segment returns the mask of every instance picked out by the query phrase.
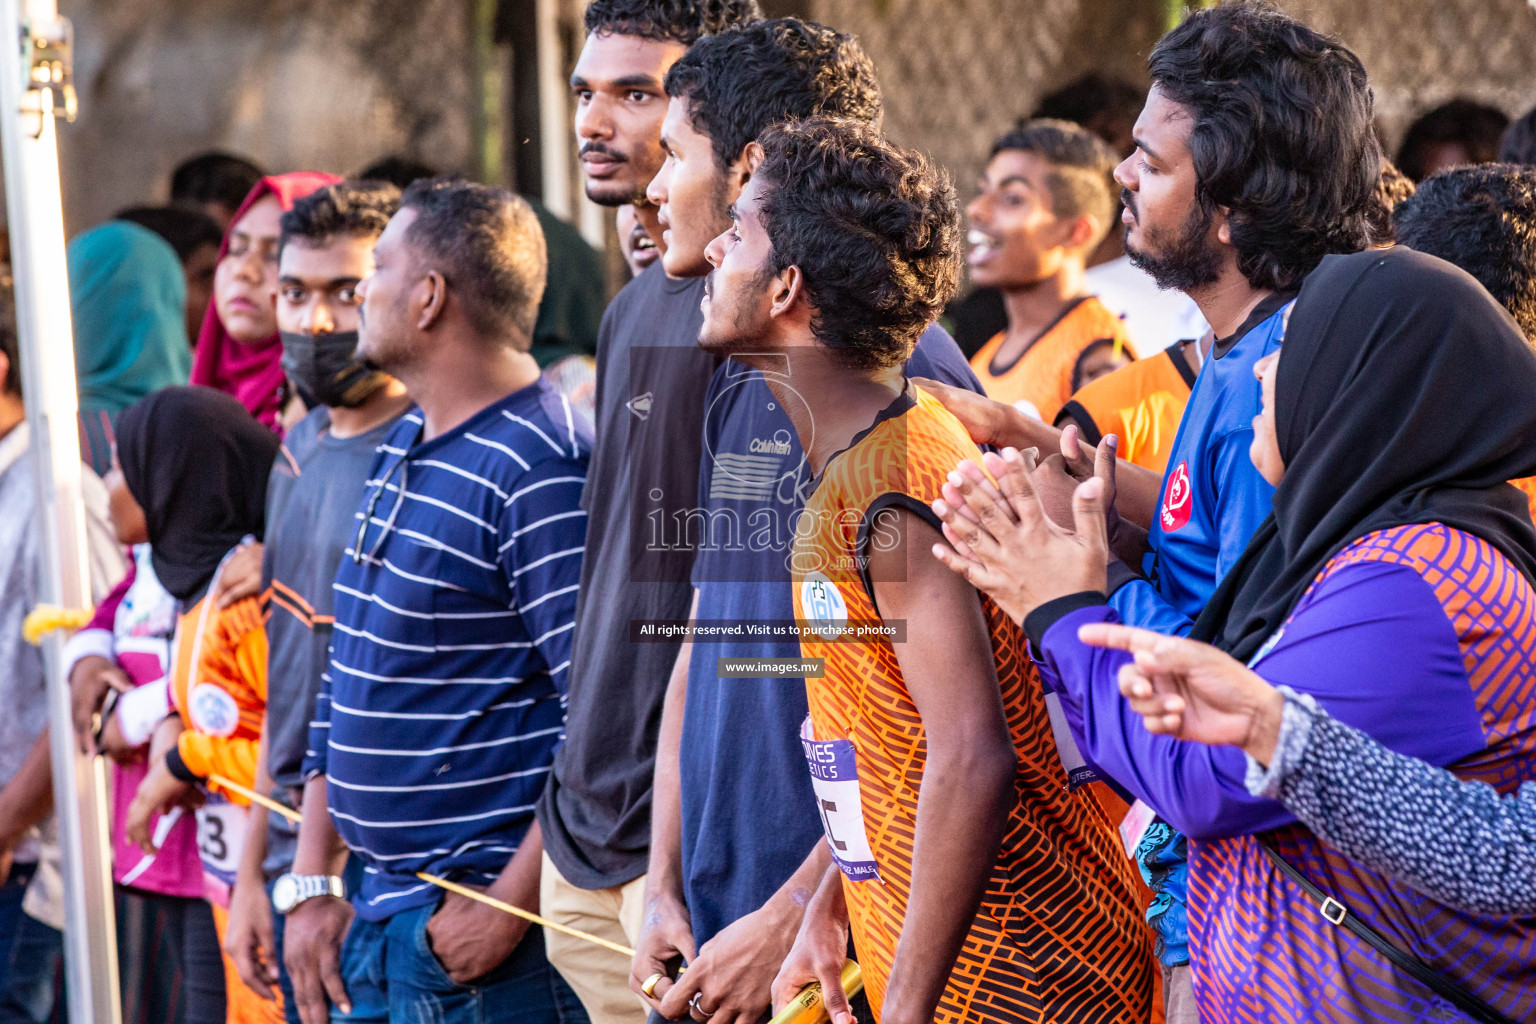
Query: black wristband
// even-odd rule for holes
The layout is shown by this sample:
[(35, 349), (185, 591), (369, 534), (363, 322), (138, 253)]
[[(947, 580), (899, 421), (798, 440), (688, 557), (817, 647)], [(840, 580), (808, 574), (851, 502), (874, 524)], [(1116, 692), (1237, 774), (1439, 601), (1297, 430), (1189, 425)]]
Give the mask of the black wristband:
[(179, 747), (173, 745), (166, 755), (166, 765), (172, 776), (182, 782), (195, 785), (205, 781), (193, 773), (186, 764), (179, 751)]
[(1123, 586), (1135, 580), (1142, 579), (1141, 575), (1124, 562), (1118, 559), (1112, 559), (1107, 566), (1107, 582), (1106, 595), (1112, 595)]
[(1043, 636), (1057, 621), (1074, 611), (1088, 607), (1101, 606), (1107, 603), (1106, 595), (1099, 591), (1084, 591), (1057, 598), (1040, 605), (1026, 616), (1023, 627), (1034, 656), (1038, 659), (1042, 650)]

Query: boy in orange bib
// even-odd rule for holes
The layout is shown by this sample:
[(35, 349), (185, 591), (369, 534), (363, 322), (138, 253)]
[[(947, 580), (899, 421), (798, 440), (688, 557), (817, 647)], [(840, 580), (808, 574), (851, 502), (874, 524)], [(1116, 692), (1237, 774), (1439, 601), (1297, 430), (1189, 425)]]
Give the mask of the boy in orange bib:
[(1009, 324), (972, 356), (971, 365), (987, 394), (1051, 425), (1085, 376), (1089, 361), (1101, 361), (1106, 346), (1114, 363), (1134, 354), (1124, 322), (1087, 291), (1086, 262), (1114, 225), (1115, 189), (1110, 175), (1116, 162), (1113, 152), (1091, 132), (1067, 122), (1037, 118), (1011, 131), (996, 141), (976, 198), (968, 205), (970, 278), (977, 285), (1002, 290)]

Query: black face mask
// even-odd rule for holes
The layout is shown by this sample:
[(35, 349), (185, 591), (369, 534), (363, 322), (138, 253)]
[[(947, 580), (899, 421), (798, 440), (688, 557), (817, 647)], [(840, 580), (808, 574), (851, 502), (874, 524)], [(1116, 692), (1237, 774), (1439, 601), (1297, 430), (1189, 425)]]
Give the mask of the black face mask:
[(312, 409), (319, 405), (349, 408), (359, 406), (384, 384), (386, 375), (365, 365), (356, 355), (359, 338), (357, 330), (317, 335), (281, 332), (282, 353), (281, 366), (306, 406)]

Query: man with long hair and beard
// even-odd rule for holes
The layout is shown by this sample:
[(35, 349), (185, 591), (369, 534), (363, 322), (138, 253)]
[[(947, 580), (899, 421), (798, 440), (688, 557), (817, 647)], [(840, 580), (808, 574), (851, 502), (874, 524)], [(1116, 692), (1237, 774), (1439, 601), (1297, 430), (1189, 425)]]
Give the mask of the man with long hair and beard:
[[(1268, 0), (1235, 0), (1194, 13), (1157, 43), (1149, 59), (1150, 94), (1132, 132), (1136, 149), (1115, 171), (1125, 206), (1126, 250), (1162, 287), (1182, 290), (1198, 303), (1216, 338), (1191, 392), (1156, 498), (1148, 502), (1147, 475), (1119, 463), (1118, 511), (1138, 525), (1151, 513), (1145, 546), (1129, 541), (1123, 528), (1113, 540), (1121, 557), (1109, 579), (1110, 600), (1124, 622), (1169, 634), (1185, 634), (1272, 507), (1273, 490), (1247, 458), (1261, 404), (1253, 365), (1280, 347), (1291, 306), (1306, 275), (1328, 254), (1360, 251), (1370, 245), (1369, 218), (1382, 158), (1372, 127), (1372, 95), (1362, 63), (1349, 49), (1282, 13)], [(1145, 830), (1136, 856), (1156, 896), (1149, 911), (1164, 968), (1168, 1020), (1194, 1020), (1185, 921), (1186, 859), (1184, 838), (1158, 820)], [(933, 386), (979, 443), (1041, 447), (1057, 439), (1011, 410)], [(1059, 439), (1073, 476), (1082, 479), (1093, 471), (1072, 427)], [(1075, 481), (1047, 465), (1036, 486), (1063, 499)]]

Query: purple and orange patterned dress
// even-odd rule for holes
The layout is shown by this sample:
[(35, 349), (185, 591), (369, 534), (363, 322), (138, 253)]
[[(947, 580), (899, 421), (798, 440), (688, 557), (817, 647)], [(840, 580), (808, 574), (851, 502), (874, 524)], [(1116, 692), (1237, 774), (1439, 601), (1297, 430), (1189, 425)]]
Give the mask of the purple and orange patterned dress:
[[(1268, 861), (1255, 836), (1264, 836), (1312, 882), (1396, 944), (1514, 1020), (1536, 1020), (1536, 918), (1483, 917), (1450, 909), (1324, 846), (1281, 805), (1246, 792), (1242, 751), (1151, 736), (1117, 693), (1116, 674), (1127, 654), (1086, 647), (1075, 637), (1079, 624), (1115, 620), (1108, 606), (1078, 603), (1076, 609), (1027, 623), (1045, 675), (1058, 689), (1085, 756), (1139, 796), (1191, 839), (1190, 934), (1196, 993), (1204, 1020), (1235, 1024), (1281, 1021), (1406, 1022), (1461, 1019), (1458, 1013), (1347, 932), (1325, 922), (1314, 905)], [(1470, 534), (1437, 524), (1394, 527), (1367, 535), (1333, 556), (1253, 665), (1266, 680), (1312, 696), (1328, 713), (1392, 748), (1511, 793), (1536, 777), (1536, 590), (1495, 548)]]

